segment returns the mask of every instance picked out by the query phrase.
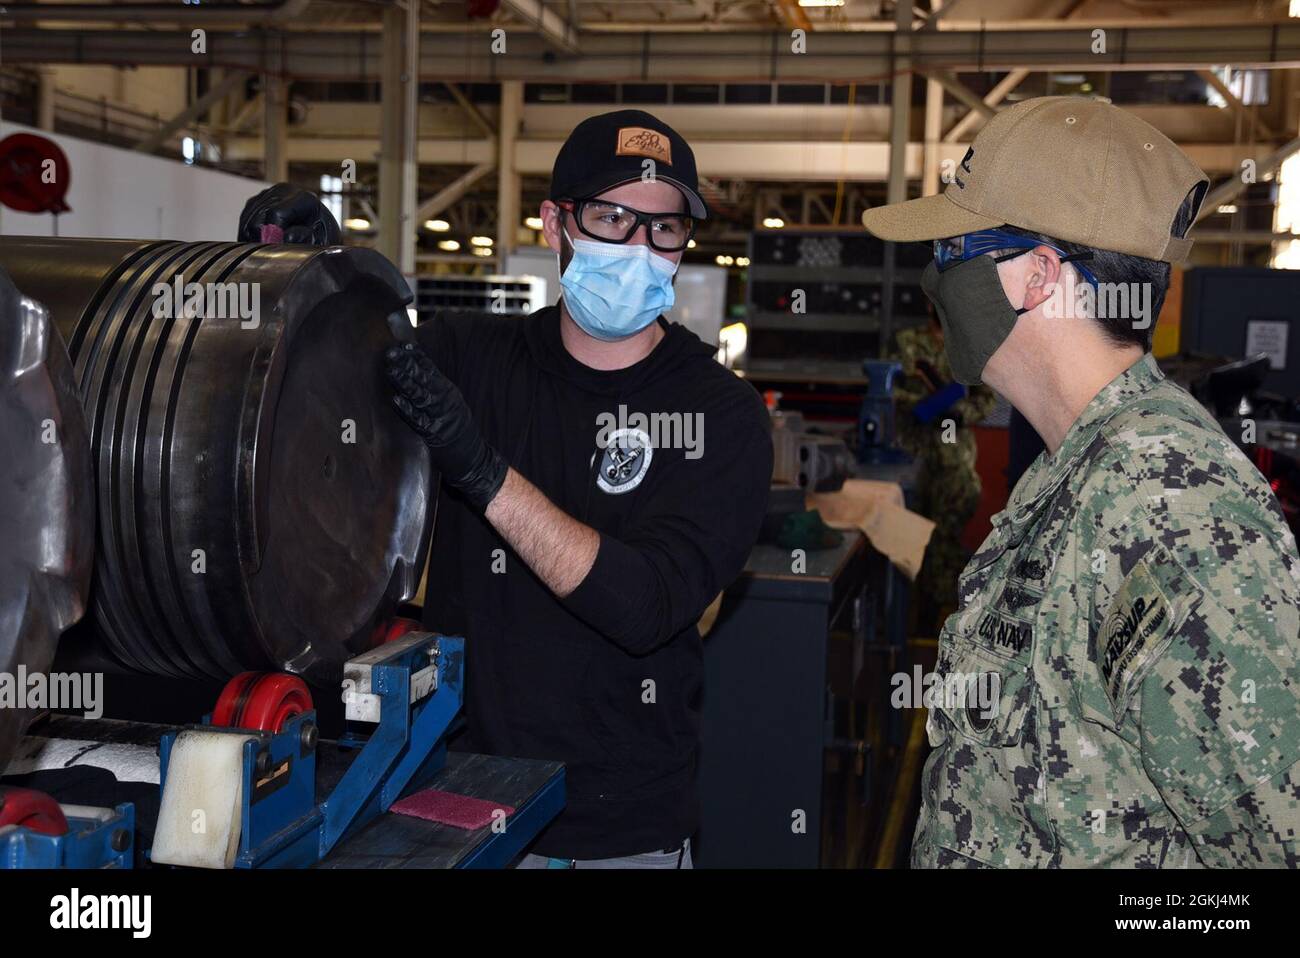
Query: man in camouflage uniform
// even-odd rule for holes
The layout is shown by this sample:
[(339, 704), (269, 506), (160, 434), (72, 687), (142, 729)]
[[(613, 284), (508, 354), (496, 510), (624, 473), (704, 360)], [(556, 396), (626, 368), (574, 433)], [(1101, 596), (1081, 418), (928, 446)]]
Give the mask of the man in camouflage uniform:
[(926, 326), (901, 330), (897, 335), (897, 358), (901, 361), (903, 376), (895, 379), (896, 427), (900, 445), (918, 461), (915, 510), (936, 523), (916, 584), (916, 592), (927, 606), (920, 628), (930, 628), (939, 609), (952, 608), (956, 601), (957, 579), (968, 558), (961, 544), (962, 531), (978, 506), (982, 488), (976, 468), (977, 448), (972, 427), (987, 417), (996, 403), (996, 396), (987, 386), (955, 387), (943, 344), (943, 331), (934, 315)]
[[(1271, 489), (1208, 413), (1162, 374), (1149, 352), (1150, 330), (1168, 282), (1168, 264), (1187, 255), (1186, 233), (1207, 187), (1202, 173), (1156, 129), (1108, 104), (1076, 98), (1039, 98), (1000, 112), (980, 133), (945, 194), (868, 213), (865, 225), (889, 240), (940, 239), (923, 283), (940, 311), (955, 374), (961, 382), (983, 378), (1027, 417), (1047, 444), (961, 577), (959, 607), (943, 629), (927, 728), (933, 749), (923, 776), (923, 804), (912, 848), (913, 866), (1298, 867), (1300, 856), (1300, 557)], [(1155, 294), (1149, 310), (1103, 308), (1102, 295), (1123, 279), (1148, 284)], [(1052, 295), (1077, 281), (1093, 286), (1097, 302), (1072, 301), (1063, 313)]]

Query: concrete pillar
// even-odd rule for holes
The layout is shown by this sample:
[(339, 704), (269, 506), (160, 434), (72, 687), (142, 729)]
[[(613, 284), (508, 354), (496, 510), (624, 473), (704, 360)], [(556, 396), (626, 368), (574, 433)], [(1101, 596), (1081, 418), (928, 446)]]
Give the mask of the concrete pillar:
[[(895, 57), (893, 66), (892, 81), (889, 169), (887, 185), (887, 202), (891, 204), (907, 200), (906, 153), (910, 137), (911, 79), (911, 36), (913, 11), (910, 3), (900, 2), (895, 4)], [(880, 355), (886, 355), (892, 344), (894, 323), (893, 308), (896, 256), (894, 243), (886, 243), (884, 249), (879, 347)]]
[(923, 161), (922, 196), (929, 196), (941, 191), (940, 147), (941, 143), (944, 90), (938, 80), (928, 79), (926, 85), (926, 96)]
[(35, 70), (37, 77), (37, 85), (36, 125), (40, 130), (54, 131), (55, 125), (55, 97), (56, 89), (54, 68), (47, 66), (37, 66)]
[(379, 155), (379, 223), (376, 247), (397, 266), (412, 285), (415, 273), (416, 206), (418, 125), (419, 0), (407, 0), (403, 5), (385, 7), (383, 14), (383, 60), (381, 82), (381, 135)]
[(903, 202), (907, 198), (906, 167), (906, 151), (909, 140), (911, 93), (911, 59), (909, 55), (911, 38), (912, 8), (911, 3), (896, 3), (896, 28), (895, 59), (892, 78), (890, 156), (887, 203)]
[(264, 74), (262, 79), (263, 93), (263, 143), (264, 157), (263, 178), (272, 183), (283, 182), (288, 178), (288, 104), (287, 99), (288, 83), (282, 78)]
[(497, 168), (498, 174), (498, 219), (495, 249), (500, 265), (504, 263), (503, 257), (515, 249), (517, 233), (521, 223), (521, 178), (515, 166), (515, 148), (523, 110), (523, 85), (521, 81), (502, 81), (499, 119)]

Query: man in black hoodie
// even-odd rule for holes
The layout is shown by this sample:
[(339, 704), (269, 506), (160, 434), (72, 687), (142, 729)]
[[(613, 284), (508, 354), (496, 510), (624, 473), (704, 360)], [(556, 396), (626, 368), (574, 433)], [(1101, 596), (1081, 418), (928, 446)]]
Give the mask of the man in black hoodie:
[(386, 357), (396, 407), (426, 442), (444, 481), (428, 575), (426, 625), (467, 639), (467, 748), (491, 754), (560, 760), (566, 764), (567, 806), (522, 862), (525, 867), (690, 867), (689, 837), (698, 824), (694, 774), (703, 668), (697, 621), (709, 602), (740, 573), (761, 525), (773, 463), (768, 418), (757, 393), (714, 360), (714, 348), (660, 315), (672, 307), (672, 278), (697, 221), (707, 215), (689, 145), (647, 112), (622, 111), (588, 119), (576, 128), (557, 156), (549, 199), (541, 207), (545, 238), (561, 259), (561, 300), (527, 317), (439, 316), (416, 331), (419, 344), (392, 348)]

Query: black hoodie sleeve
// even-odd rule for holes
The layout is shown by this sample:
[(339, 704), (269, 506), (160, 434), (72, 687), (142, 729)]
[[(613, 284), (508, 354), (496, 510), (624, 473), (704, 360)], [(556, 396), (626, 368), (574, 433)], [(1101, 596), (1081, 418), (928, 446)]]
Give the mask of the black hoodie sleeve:
[(638, 504), (638, 516), (617, 539), (601, 532), (598, 553), (590, 573), (563, 602), (571, 611), (629, 654), (647, 654), (696, 622), (710, 602), (739, 575), (757, 538), (765, 512), (773, 465), (773, 450), (765, 412), (757, 401), (758, 416), (750, 405), (739, 418), (710, 431), (704, 455), (694, 460), (680, 459), (672, 464), (673, 475), (665, 479), (646, 502)]
[(462, 347), (461, 341), (465, 335), (466, 316), (453, 314), (437, 314), (415, 327), (415, 340), (433, 359), (440, 372), (460, 386), (460, 358)]

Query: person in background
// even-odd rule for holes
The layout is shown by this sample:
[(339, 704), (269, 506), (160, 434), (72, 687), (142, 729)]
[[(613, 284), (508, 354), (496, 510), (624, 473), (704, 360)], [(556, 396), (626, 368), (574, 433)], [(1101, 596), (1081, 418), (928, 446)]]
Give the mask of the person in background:
[(917, 633), (925, 635), (937, 634), (937, 626), (957, 604), (957, 579), (969, 556), (961, 542), (962, 532), (979, 505), (982, 486), (976, 469), (977, 447), (972, 427), (988, 416), (996, 403), (996, 396), (986, 385), (967, 387), (954, 381), (944, 347), (944, 333), (931, 305), (927, 302), (929, 317), (926, 325), (900, 330), (896, 337), (897, 348), (894, 357), (903, 363), (902, 376), (895, 380), (896, 426), (900, 446), (918, 461), (915, 510), (936, 523), (916, 583)]

